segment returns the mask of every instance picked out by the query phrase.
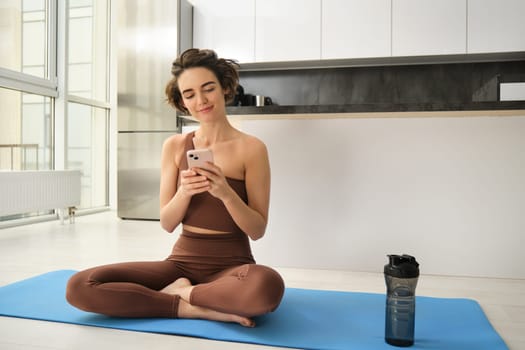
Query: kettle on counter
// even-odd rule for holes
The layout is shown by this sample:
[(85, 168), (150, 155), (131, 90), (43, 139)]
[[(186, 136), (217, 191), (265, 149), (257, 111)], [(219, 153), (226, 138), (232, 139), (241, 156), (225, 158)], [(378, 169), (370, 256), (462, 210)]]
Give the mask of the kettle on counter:
[(240, 84), (237, 86), (236, 93), (233, 100), (228, 106), (240, 106), (244, 105), (242, 103), (245, 95), (244, 92), (244, 88)]

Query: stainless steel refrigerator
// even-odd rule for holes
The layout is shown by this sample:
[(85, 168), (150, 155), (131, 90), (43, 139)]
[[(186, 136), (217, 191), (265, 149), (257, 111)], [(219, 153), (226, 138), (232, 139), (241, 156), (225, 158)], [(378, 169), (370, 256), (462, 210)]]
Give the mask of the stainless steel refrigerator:
[(167, 137), (180, 132), (176, 111), (166, 103), (164, 88), (170, 77), (171, 64), (180, 51), (191, 46), (192, 6), (186, 1), (158, 0), (154, 1), (144, 0), (120, 0), (116, 2), (118, 22), (117, 40), (118, 44), (118, 207), (118, 216), (127, 219), (140, 219), (159, 220), (160, 161), (162, 144)]

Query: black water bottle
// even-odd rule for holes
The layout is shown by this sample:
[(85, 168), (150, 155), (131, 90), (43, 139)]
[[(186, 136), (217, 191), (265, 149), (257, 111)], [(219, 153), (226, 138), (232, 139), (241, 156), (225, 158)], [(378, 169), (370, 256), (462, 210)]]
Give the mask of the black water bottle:
[(384, 266), (384, 272), (387, 289), (385, 329), (385, 341), (392, 345), (405, 347), (413, 345), (414, 341), (415, 319), (415, 291), (419, 275), (419, 265), (413, 256), (402, 254), (404, 255), (388, 255), (389, 259), (389, 263)]

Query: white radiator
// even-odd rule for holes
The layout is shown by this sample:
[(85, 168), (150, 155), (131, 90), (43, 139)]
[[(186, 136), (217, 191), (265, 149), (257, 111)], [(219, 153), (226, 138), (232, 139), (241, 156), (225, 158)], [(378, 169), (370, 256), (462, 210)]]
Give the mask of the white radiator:
[(45, 210), (71, 208), (80, 205), (80, 181), (81, 173), (77, 170), (66, 170), (62, 171), (54, 170), (48, 171), (0, 171), (0, 216), (12, 215)]

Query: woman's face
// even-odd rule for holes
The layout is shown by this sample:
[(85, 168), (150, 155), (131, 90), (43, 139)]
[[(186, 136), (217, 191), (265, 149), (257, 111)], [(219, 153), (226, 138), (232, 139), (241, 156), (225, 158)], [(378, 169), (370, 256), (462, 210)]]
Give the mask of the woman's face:
[(178, 86), (181, 93), (184, 105), (191, 115), (200, 121), (209, 121), (217, 119), (218, 117), (225, 116), (225, 94), (217, 78), (213, 72), (206, 68), (200, 67), (186, 69), (179, 77), (178, 82)]

